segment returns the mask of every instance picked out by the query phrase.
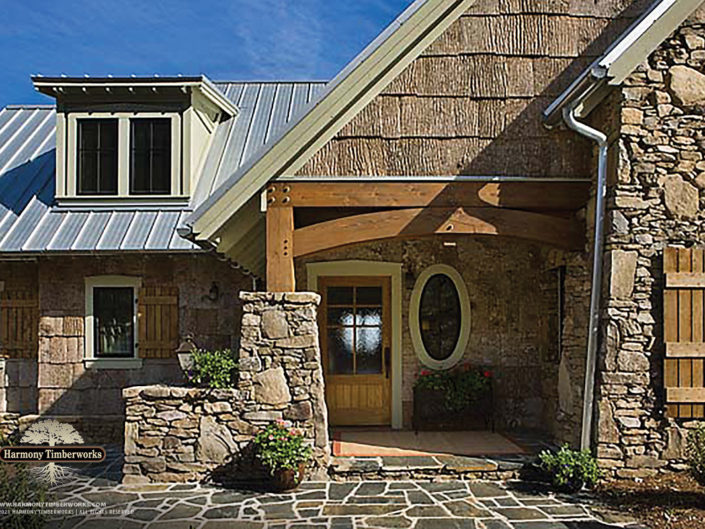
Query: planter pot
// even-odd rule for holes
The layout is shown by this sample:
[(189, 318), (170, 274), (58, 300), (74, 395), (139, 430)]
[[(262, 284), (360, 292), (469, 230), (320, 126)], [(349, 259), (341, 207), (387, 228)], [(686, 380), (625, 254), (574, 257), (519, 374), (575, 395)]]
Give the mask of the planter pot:
[(413, 420), (413, 430), (483, 430), (490, 429), (494, 431), (493, 408), (493, 401), (491, 391), (484, 395), (461, 411), (449, 409), (446, 400), (445, 391), (421, 388), (414, 388)]
[(283, 492), (295, 489), (300, 485), (304, 477), (305, 463), (300, 463), (297, 469), (280, 469), (275, 471), (274, 474), (270, 475), (270, 489), (275, 492)]

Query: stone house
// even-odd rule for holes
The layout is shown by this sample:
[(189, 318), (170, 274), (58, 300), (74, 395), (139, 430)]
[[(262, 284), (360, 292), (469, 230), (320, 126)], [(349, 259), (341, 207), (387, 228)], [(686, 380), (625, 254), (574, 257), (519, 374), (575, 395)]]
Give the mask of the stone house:
[(239, 348), (241, 318), (240, 291), (315, 291), (321, 295), (318, 320), (328, 418), (332, 425), (411, 426), (414, 381), (421, 369), (450, 369), (466, 363), (493, 371), (497, 427), (503, 430), (529, 429), (556, 441), (594, 449), (602, 465), (622, 477), (642, 476), (680, 463), (684, 430), (705, 416), (703, 212), (700, 194), (705, 185), (703, 110), (705, 106), (705, 13), (696, 0), (523, 0), (417, 0), (331, 82), (212, 82), (205, 77), (109, 78), (32, 77), (36, 88), (57, 100), (51, 107), (6, 107), (0, 114), (0, 346), (6, 357), (0, 403), (6, 430), (44, 415), (74, 421), (94, 438), (121, 437), (123, 418), (122, 388), (181, 379), (174, 352), (187, 335), (203, 348)]

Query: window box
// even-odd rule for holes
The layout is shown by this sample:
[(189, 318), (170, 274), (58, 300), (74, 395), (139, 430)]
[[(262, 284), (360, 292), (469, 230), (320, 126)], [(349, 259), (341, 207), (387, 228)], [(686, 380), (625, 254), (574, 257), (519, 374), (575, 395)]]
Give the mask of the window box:
[(491, 391), (459, 412), (449, 409), (444, 391), (425, 388), (414, 388), (414, 397), (412, 427), (416, 431), (439, 430), (490, 430), (494, 431), (493, 397)]

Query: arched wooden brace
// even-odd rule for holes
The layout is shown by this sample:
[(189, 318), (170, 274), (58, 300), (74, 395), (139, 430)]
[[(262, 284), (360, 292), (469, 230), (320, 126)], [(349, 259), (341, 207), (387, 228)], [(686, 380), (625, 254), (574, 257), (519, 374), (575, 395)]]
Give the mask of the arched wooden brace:
[(393, 238), (411, 238), (435, 235), (453, 235), (470, 234), (497, 235), (531, 240), (570, 250), (583, 250), (585, 240), (584, 227), (577, 220), (519, 210), (486, 208), (408, 208), (369, 213), (340, 218), (300, 228), (294, 231), (294, 257), (302, 256), (329, 249), (357, 243)]

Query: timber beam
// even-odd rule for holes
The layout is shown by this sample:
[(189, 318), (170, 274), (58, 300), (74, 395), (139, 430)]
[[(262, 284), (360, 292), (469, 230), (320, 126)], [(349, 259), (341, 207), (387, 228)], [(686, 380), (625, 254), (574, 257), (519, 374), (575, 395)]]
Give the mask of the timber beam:
[[(478, 234), (505, 236), (530, 240), (569, 250), (581, 250), (584, 246), (584, 226), (574, 219), (517, 210), (485, 208), (410, 208), (359, 214), (327, 221), (294, 230), (294, 258), (337, 247), (376, 240), (396, 238), (411, 238), (438, 235), (455, 235)], [(267, 211), (276, 211), (283, 208), (272, 208)]]
[(286, 207), (402, 207), (406, 208), (429, 207), (469, 207), (473, 208), (495, 207), (530, 210), (577, 210), (586, 204), (589, 197), (590, 183), (584, 181), (568, 182), (564, 181), (550, 182), (400, 182), (297, 182), (273, 182), (267, 188), (267, 200), (269, 208)]

